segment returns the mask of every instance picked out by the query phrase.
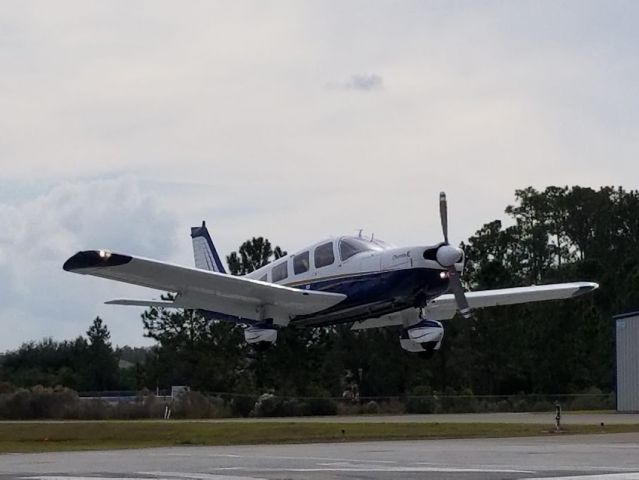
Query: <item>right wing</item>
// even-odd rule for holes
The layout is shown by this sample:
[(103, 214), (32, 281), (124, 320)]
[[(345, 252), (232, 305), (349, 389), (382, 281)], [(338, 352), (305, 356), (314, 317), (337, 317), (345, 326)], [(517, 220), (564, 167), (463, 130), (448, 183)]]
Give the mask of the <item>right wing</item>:
[(176, 293), (178, 298), (173, 302), (144, 301), (136, 300), (116, 300), (111, 303), (123, 305), (150, 306), (169, 306), (179, 308), (203, 309), (252, 320), (261, 320), (271, 318), (277, 323), (286, 325), (292, 316), (311, 314), (332, 307), (347, 297), (341, 294), (297, 289), (247, 278), (180, 266), (158, 261), (103, 251), (82, 251), (67, 260), (63, 266), (64, 270)]
[[(588, 282), (574, 282), (568, 283), (521, 287), (470, 292), (466, 292), (466, 297), (471, 309), (475, 309), (496, 306), (565, 299), (575, 297), (589, 292), (597, 288), (599, 284)], [(401, 311), (353, 323), (352, 329), (357, 330), (401, 325), (408, 327), (417, 323), (421, 320), (418, 308), (411, 308)], [(444, 294), (430, 301), (425, 308), (425, 317), (432, 320), (447, 320), (453, 318), (458, 310), (453, 294)]]
[[(598, 284), (590, 282), (573, 282), (567, 283), (542, 285), (478, 291), (470, 291), (465, 294), (470, 308), (474, 309), (498, 306), (564, 299), (575, 297), (589, 292), (598, 288)], [(452, 318), (456, 312), (457, 308), (454, 295), (450, 294), (438, 296), (426, 305), (426, 316), (435, 320), (444, 320)]]

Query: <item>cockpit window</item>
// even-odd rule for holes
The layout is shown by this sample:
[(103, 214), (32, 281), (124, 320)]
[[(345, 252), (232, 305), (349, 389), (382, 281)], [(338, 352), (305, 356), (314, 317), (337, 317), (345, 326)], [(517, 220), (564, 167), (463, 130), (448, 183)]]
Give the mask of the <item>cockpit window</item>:
[(293, 268), (296, 275), (304, 273), (309, 270), (310, 260), (310, 255), (308, 250), (302, 253), (297, 255), (296, 254), (293, 260)]
[(344, 261), (359, 253), (366, 251), (380, 251), (384, 249), (381, 245), (361, 239), (352, 237), (345, 237), (340, 240), (339, 244), (340, 256), (342, 261)]
[(314, 254), (314, 258), (315, 268), (321, 268), (333, 264), (335, 260), (333, 249), (333, 242), (329, 242), (318, 246), (315, 249)]

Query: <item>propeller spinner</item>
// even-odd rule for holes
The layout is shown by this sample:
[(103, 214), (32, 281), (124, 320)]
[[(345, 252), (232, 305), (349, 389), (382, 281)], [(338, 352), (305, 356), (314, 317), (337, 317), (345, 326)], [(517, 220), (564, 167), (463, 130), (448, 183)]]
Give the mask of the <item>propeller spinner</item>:
[(471, 312), (461, 281), (460, 277), (455, 267), (455, 263), (459, 262), (463, 256), (463, 252), (460, 248), (449, 245), (448, 234), (447, 201), (445, 192), (441, 192), (439, 204), (440, 208), (440, 216), (444, 240), (444, 244), (437, 251), (436, 257), (439, 264), (448, 269), (449, 281), (450, 287), (454, 295), (459, 313), (465, 318), (471, 317)]

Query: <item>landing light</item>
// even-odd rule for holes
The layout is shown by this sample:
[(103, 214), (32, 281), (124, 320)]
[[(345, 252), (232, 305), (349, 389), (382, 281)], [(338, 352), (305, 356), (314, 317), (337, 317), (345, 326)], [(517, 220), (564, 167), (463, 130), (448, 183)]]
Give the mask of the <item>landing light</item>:
[(440, 273), (440, 278), (443, 279), (445, 279), (449, 277), (448, 272), (443, 271), (441, 272)]
[(99, 256), (104, 259), (109, 258), (111, 254), (110, 252), (104, 250), (100, 250), (99, 252)]

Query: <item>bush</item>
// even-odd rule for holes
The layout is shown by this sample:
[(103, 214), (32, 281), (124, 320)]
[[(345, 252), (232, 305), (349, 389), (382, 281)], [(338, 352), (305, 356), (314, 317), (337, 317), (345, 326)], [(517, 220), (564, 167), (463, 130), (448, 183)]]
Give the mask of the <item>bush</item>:
[(397, 415), (406, 413), (406, 405), (398, 399), (390, 399), (379, 404), (380, 413)]
[(379, 404), (375, 401), (370, 401), (364, 405), (363, 412), (366, 414), (378, 414), (380, 410)]
[(565, 410), (607, 410), (615, 408), (615, 402), (613, 394), (605, 394), (599, 389), (595, 387), (591, 387), (583, 392), (565, 405)]
[(473, 393), (470, 389), (463, 389), (458, 396), (451, 396), (447, 391), (447, 396), (441, 398), (442, 410), (446, 413), (474, 413), (478, 411), (478, 402)]
[(84, 420), (104, 420), (113, 418), (113, 408), (101, 399), (86, 399), (80, 401), (77, 418)]
[(16, 390), (14, 386), (11, 383), (0, 381), (0, 394), (12, 393)]
[(337, 415), (343, 415), (347, 416), (358, 415), (362, 413), (362, 409), (360, 403), (353, 403), (350, 399), (346, 401), (340, 401), (337, 405)]
[(308, 408), (308, 415), (321, 416), (336, 415), (338, 411), (337, 403), (333, 399), (329, 398), (324, 398), (318, 397), (307, 400)]
[(79, 405), (79, 400), (77, 395), (74, 391), (61, 387), (51, 388), (47, 388), (40, 386), (36, 386), (31, 389), (20, 389), (7, 393), (0, 394), (0, 418), (5, 419), (53, 419), (76, 418)]
[(230, 401), (229, 404), (232, 416), (248, 417), (253, 409), (257, 400), (257, 396), (245, 395), (233, 397)]
[(274, 395), (269, 393), (261, 395), (256, 402), (251, 416), (260, 417), (274, 417), (278, 415), (281, 410), (281, 406), (282, 400)]
[[(198, 392), (190, 391), (185, 391), (179, 395), (172, 409), (172, 416), (176, 418), (187, 418), (191, 419), (208, 418), (223, 418), (230, 417), (230, 408), (226, 406), (224, 400), (218, 397), (208, 397)], [(158, 402), (163, 415), (165, 406), (162, 402)], [(149, 405), (149, 410), (153, 410), (153, 405)]]
[(555, 405), (552, 403), (546, 400), (542, 400), (540, 401), (534, 402), (530, 407), (529, 411), (534, 412), (554, 412), (555, 410)]
[(406, 404), (406, 411), (409, 413), (415, 413), (424, 414), (435, 413), (438, 409), (438, 403), (436, 397), (433, 396), (431, 388), (427, 386), (418, 386), (413, 389), (407, 399)]

